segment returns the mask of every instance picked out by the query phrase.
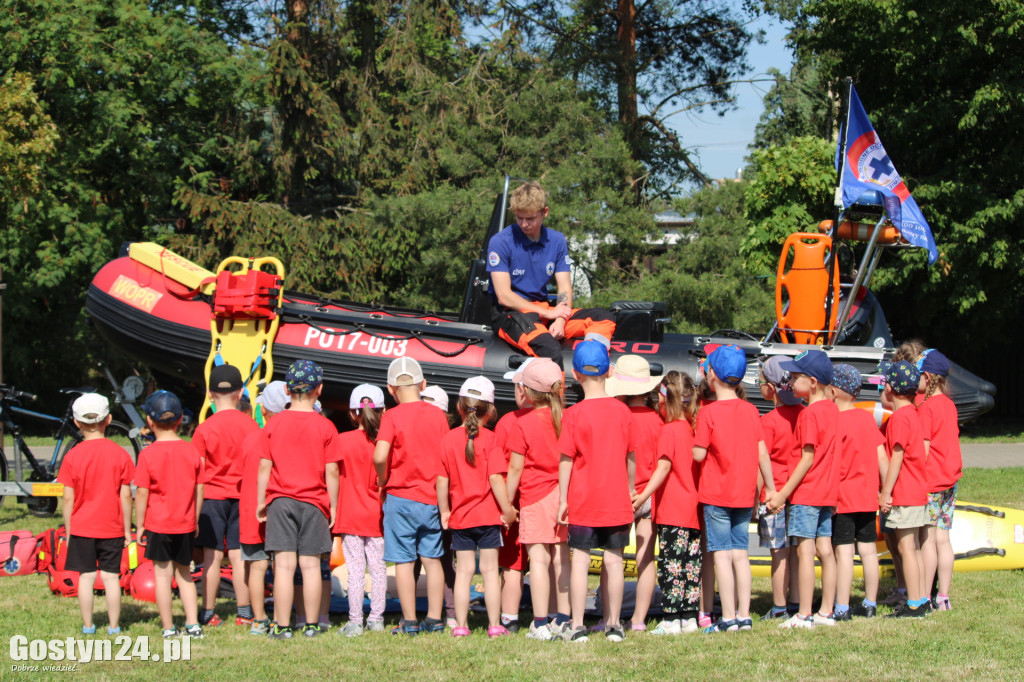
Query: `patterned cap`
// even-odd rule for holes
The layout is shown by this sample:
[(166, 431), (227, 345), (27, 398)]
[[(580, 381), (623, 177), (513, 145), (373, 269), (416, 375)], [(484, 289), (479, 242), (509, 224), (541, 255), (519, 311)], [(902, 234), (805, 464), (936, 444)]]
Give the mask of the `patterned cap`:
[(900, 361), (892, 363), (885, 375), (886, 382), (897, 395), (911, 395), (917, 392), (920, 380), (920, 372), (914, 364), (904, 361)]
[(833, 366), (832, 386), (856, 398), (859, 394), (861, 388), (862, 380), (860, 373), (856, 368), (848, 364), (837, 364)]
[(294, 394), (303, 394), (311, 392), (323, 382), (323, 371), (321, 367), (309, 360), (301, 359), (293, 362), (286, 373), (286, 379), (288, 392)]

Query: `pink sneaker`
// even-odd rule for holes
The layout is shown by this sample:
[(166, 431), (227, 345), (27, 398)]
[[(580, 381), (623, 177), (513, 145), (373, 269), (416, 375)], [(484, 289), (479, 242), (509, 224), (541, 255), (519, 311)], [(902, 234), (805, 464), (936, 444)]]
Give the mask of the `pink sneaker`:
[(952, 611), (951, 601), (947, 598), (935, 599), (935, 609), (938, 611)]
[(700, 613), (698, 621), (698, 628), (702, 629), (708, 627), (710, 627), (713, 623), (713, 621), (710, 614)]
[(504, 626), (496, 625), (497, 626), (492, 626), (487, 629), (487, 633), (488, 637), (493, 638), (504, 636), (506, 636), (510, 634), (508, 630)]
[(471, 634), (469, 627), (455, 627), (451, 629), (451, 637), (465, 637)]
[(636, 623), (630, 622), (630, 630), (636, 632), (647, 632), (647, 627), (645, 623)]

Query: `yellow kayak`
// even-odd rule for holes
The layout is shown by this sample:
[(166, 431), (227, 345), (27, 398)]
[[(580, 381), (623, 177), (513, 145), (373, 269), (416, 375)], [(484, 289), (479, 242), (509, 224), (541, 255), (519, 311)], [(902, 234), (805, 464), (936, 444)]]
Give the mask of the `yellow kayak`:
[[(962, 502), (956, 505), (951, 536), (955, 557), (954, 570), (958, 572), (1009, 570), (1024, 568), (1024, 510)], [(749, 549), (752, 574), (758, 577), (770, 577), (771, 562), (768, 550), (759, 546), (756, 521), (752, 521), (749, 528)], [(631, 535), (631, 542), (625, 549), (625, 575), (636, 577), (635, 536)], [(877, 544), (882, 573), (892, 573), (893, 567), (888, 548), (881, 536)], [(598, 549), (591, 552), (590, 573), (600, 573), (604, 554)], [(855, 576), (862, 576), (859, 557), (855, 557)]]

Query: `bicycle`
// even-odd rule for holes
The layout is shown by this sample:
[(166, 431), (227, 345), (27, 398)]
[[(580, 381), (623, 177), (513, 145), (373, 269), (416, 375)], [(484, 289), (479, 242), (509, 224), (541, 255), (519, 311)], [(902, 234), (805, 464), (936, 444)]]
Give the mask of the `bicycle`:
[[(83, 393), (95, 392), (92, 387), (70, 388), (59, 389), (61, 393), (70, 396), (63, 418), (27, 409), (21, 406), (22, 401), (33, 401), (38, 396), (0, 383), (0, 413), (5, 433), (12, 435), (14, 451), (14, 484), (8, 484), (8, 462), (0, 442), (0, 506), (7, 494), (15, 495), (36, 517), (49, 517), (57, 510), (56, 496), (32, 496), (31, 489), (17, 484), (26, 482), (22, 458), (28, 465), (28, 482), (39, 483), (53, 482), (68, 451), (82, 440), (82, 435), (74, 423), (72, 408), (74, 400)], [(114, 388), (115, 404), (120, 404), (134, 426), (113, 419), (105, 432), (105, 436), (121, 443), (128, 441), (133, 462), (137, 462), (138, 455), (143, 446), (140, 433), (144, 423), (133, 403), (141, 392), (142, 382), (136, 377), (129, 377), (124, 386), (119, 387), (108, 369), (103, 367)], [(18, 415), (48, 422), (56, 426), (54, 450), (48, 461), (38, 459), (25, 440), (20, 426), (15, 419)]]

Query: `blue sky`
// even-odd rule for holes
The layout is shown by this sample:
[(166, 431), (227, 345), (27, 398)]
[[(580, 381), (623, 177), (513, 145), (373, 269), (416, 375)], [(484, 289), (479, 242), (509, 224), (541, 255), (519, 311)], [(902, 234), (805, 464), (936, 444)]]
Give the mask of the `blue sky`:
[[(763, 110), (762, 99), (772, 84), (766, 82), (736, 85), (737, 109), (721, 117), (711, 112), (680, 114), (669, 120), (671, 127), (677, 131), (683, 144), (695, 151), (703, 172), (712, 178), (734, 178), (737, 169), (745, 165), (748, 145), (753, 141), (754, 130)], [(785, 73), (789, 73), (792, 62), (792, 54), (785, 46), (786, 27), (771, 17), (762, 17), (749, 27), (753, 31), (760, 29), (766, 32), (764, 44), (750, 44), (748, 61), (754, 70), (747, 78), (765, 77), (769, 68), (774, 67)]]

